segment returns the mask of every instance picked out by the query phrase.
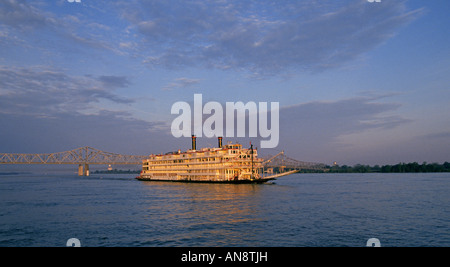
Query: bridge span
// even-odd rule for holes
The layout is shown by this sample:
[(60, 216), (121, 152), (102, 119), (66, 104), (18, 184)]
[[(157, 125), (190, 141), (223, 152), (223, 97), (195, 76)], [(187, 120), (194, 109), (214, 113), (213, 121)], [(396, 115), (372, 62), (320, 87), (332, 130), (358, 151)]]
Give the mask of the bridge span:
[(264, 158), (264, 160), (262, 164), (264, 168), (264, 173), (271, 176), (278, 177), (292, 174), (293, 173), (303, 171), (326, 171), (327, 169), (326, 165), (322, 163), (311, 162), (301, 161), (286, 156), (284, 151), (282, 151), (274, 156), (269, 156)]
[(83, 147), (72, 150), (62, 152), (43, 154), (30, 154), (8, 153), (0, 153), (0, 164), (67, 164), (78, 165), (78, 175), (83, 176), (89, 176), (89, 165), (141, 165), (143, 160), (148, 156), (124, 155), (102, 151), (91, 147)]

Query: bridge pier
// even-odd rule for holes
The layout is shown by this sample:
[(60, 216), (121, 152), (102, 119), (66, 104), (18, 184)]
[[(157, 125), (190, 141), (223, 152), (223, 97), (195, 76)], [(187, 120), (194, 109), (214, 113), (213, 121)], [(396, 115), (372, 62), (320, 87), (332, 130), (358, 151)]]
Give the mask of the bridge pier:
[(79, 164), (78, 171), (78, 175), (81, 176), (89, 176), (89, 165), (87, 164)]

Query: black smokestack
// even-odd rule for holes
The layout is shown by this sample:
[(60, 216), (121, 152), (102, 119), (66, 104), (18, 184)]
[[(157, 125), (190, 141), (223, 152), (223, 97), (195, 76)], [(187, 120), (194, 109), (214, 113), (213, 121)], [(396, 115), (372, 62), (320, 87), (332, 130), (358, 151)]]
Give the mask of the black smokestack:
[(222, 137), (218, 137), (218, 147), (221, 148), (222, 148), (222, 140), (223, 138)]
[(194, 135), (192, 135), (192, 150), (196, 150), (196, 136)]

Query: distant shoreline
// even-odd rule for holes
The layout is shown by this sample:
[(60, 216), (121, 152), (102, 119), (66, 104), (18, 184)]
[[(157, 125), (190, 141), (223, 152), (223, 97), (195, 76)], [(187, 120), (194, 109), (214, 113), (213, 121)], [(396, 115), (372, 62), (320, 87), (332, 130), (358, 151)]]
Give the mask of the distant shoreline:
[(119, 170), (116, 169), (112, 170), (97, 170), (90, 173), (92, 174), (139, 174), (140, 172), (140, 170)]
[(450, 172), (450, 162), (445, 162), (444, 164), (432, 163), (428, 164), (424, 161), (421, 165), (416, 162), (412, 163), (399, 163), (395, 165), (385, 165), (381, 166), (377, 165), (373, 166), (357, 164), (353, 166), (341, 165), (343, 166), (336, 165), (332, 166), (328, 166), (330, 173), (429, 173), (446, 172)]

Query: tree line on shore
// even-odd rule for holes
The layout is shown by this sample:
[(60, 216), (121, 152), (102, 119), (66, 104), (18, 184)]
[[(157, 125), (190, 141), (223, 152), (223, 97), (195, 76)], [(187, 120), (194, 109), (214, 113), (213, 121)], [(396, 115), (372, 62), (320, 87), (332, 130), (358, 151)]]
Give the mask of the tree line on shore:
[(129, 170), (131, 169), (125, 170), (121, 170), (116, 169), (112, 170), (97, 170), (91, 173), (96, 174), (139, 174), (140, 172), (140, 170)]
[(430, 163), (424, 162), (421, 164), (414, 162), (412, 163), (400, 163), (393, 165), (386, 165), (378, 166), (380, 165), (371, 166), (367, 165), (357, 164), (353, 166), (342, 165), (342, 166), (337, 165), (329, 166), (329, 172), (338, 173), (368, 173), (372, 172), (391, 173), (405, 173), (444, 172), (450, 172), (450, 163), (446, 162), (442, 164), (436, 163)]

